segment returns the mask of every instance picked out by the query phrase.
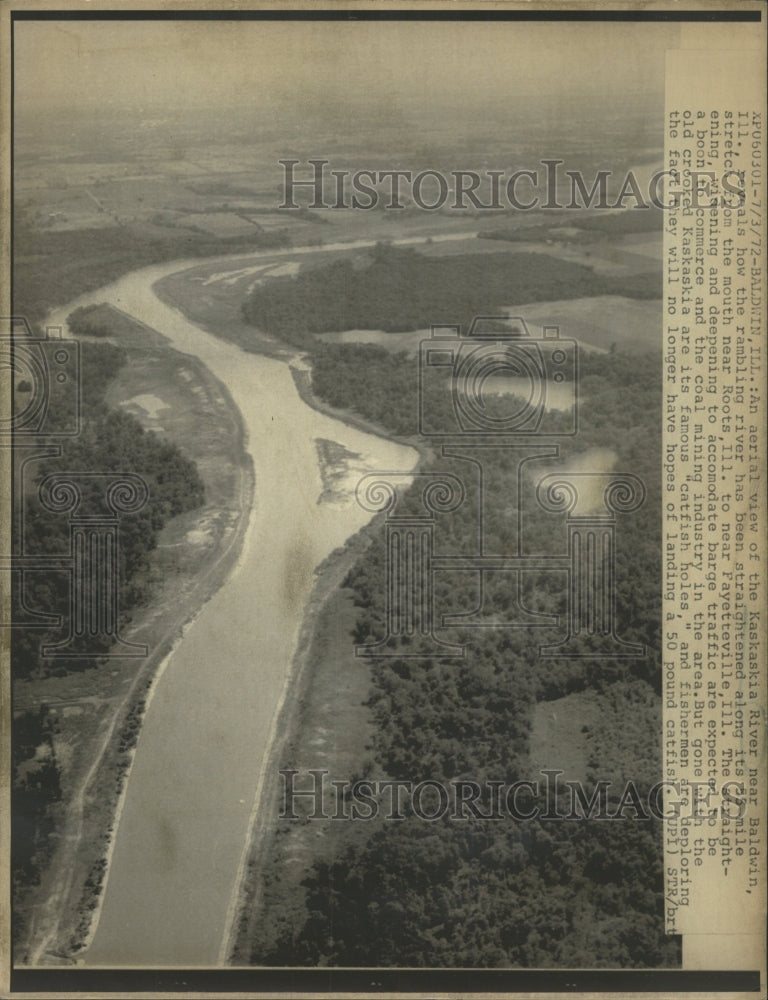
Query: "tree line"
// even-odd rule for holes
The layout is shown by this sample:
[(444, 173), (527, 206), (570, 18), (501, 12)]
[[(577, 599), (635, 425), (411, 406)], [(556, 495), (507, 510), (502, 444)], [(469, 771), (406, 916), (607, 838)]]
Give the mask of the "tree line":
[(429, 257), (410, 249), (378, 243), (367, 259), (359, 261), (343, 258), (301, 270), (295, 277), (274, 278), (253, 291), (241, 308), (246, 321), (294, 345), (311, 349), (317, 333), (362, 329), (396, 332), (428, 328), (433, 324), (468, 325), (477, 315), (492, 315), (503, 307), (524, 303), (604, 295), (621, 295), (642, 299), (659, 297), (659, 280), (651, 274), (620, 278), (597, 274), (592, 268), (537, 253), (500, 253)]

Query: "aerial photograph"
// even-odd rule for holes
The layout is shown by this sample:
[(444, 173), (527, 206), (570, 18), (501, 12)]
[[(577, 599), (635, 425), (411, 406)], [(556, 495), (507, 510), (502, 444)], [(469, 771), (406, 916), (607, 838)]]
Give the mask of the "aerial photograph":
[(681, 938), (665, 933), (663, 819), (649, 802), (663, 775), (661, 673), (662, 213), (655, 176), (664, 166), (664, 57), (679, 28), (669, 23), (615, 23), (64, 18), (19, 19), (13, 26), (12, 316), (8, 330), (13, 384), (12, 877), (11, 927), (14, 968), (679, 969)]

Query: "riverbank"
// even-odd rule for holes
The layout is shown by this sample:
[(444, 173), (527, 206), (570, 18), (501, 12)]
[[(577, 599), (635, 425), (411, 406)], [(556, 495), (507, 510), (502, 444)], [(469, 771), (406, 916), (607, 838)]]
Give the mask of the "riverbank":
[[(170, 309), (160, 301), (152, 289), (161, 278), (189, 266), (187, 261), (142, 269), (52, 314), (49, 324), (63, 326), (66, 316), (75, 306), (105, 301), (144, 329), (163, 330), (160, 340), (170, 342), (186, 356), (197, 355), (201, 364), (230, 390), (230, 399), (244, 416), (245, 435), (252, 461), (258, 456), (264, 475), (256, 481), (270, 487), (263, 495), (256, 494), (257, 518), (264, 516), (255, 533), (262, 558), (277, 569), (277, 579), (266, 580), (251, 576), (240, 594), (230, 587), (229, 600), (221, 598), (216, 607), (235, 603), (242, 608), (244, 626), (250, 634), (255, 624), (253, 610), (243, 606), (243, 595), (251, 594), (256, 607), (263, 603), (262, 620), (270, 625), (249, 652), (257, 659), (270, 660), (268, 679), (271, 692), (282, 690), (286, 665), (291, 662), (292, 654), (282, 661), (280, 651), (293, 650), (302, 618), (295, 617), (313, 583), (313, 566), (322, 561), (327, 552), (344, 544), (351, 534), (370, 518), (350, 499), (344, 512), (335, 504), (305, 507), (307, 500), (321, 492), (315, 442), (319, 437), (336, 442), (368, 463), (364, 469), (355, 469), (355, 474), (370, 470), (414, 467), (412, 458), (406, 460), (402, 445), (382, 441), (381, 428), (365, 427), (345, 414), (343, 423), (323, 411), (322, 404), (314, 400), (314, 416), (310, 417), (306, 402), (296, 391), (296, 384), (283, 359), (278, 363), (249, 355), (222, 343), (188, 322), (177, 309)], [(107, 908), (109, 932), (104, 931), (105, 912), (102, 908), (115, 877), (113, 869), (116, 861), (123, 890), (111, 892), (114, 898), (131, 897), (133, 880), (129, 873), (140, 863), (143, 871), (153, 851), (136, 846), (129, 866), (114, 847), (120, 847), (119, 826), (134, 829), (142, 810), (125, 796), (119, 800), (125, 811), (118, 817), (114, 811), (118, 807), (119, 789), (156, 783), (163, 777), (153, 772), (152, 760), (158, 756), (158, 750), (142, 750), (143, 745), (159, 738), (157, 732), (147, 735), (148, 723), (144, 710), (152, 679), (149, 673), (161, 662), (169, 661), (171, 677), (165, 675), (159, 688), (163, 707), (155, 705), (149, 719), (173, 712), (173, 718), (167, 719), (165, 728), (179, 728), (179, 715), (185, 716), (183, 708), (171, 707), (167, 689), (177, 686), (179, 703), (183, 703), (198, 693), (197, 684), (207, 684), (202, 667), (207, 655), (201, 652), (199, 661), (195, 656), (195, 641), (190, 639), (185, 643), (167, 642), (159, 648), (153, 664), (131, 689), (130, 705), (113, 721), (105, 743), (99, 747), (98, 761), (102, 760), (109, 745), (130, 750), (132, 757), (120, 761), (123, 771), (131, 768), (131, 782), (110, 787), (109, 767), (93, 765), (83, 789), (88, 788), (88, 796), (78, 795), (77, 822), (70, 825), (66, 840), (80, 846), (89, 855), (90, 865), (57, 866), (59, 881), (44, 898), (56, 900), (53, 910), (57, 914), (72, 908), (61, 901), (72, 897), (74, 885), (85, 884), (85, 891), (75, 908), (78, 918), (70, 935), (72, 920), (49, 921), (45, 907), (34, 908), (48, 923), (42, 930), (42, 946), (37, 947), (31, 963), (67, 960), (67, 941), (79, 948), (90, 944), (85, 953), (86, 964), (118, 964), (123, 961), (126, 917), (118, 902)], [(202, 953), (191, 937), (184, 939), (178, 948), (188, 949), (189, 959), (162, 945), (160, 934), (145, 926), (146, 897), (136, 909), (136, 918), (146, 932), (146, 952), (137, 962), (152, 965), (151, 948), (157, 949), (159, 962), (166, 963), (171, 958), (196, 965)], [(248, 737), (253, 733), (246, 723), (230, 727), (233, 733), (242, 732), (244, 741), (242, 755), (244, 763), (237, 774), (213, 783), (219, 791), (233, 779), (247, 778), (249, 753), (260, 759), (260, 751), (252, 747), (246, 749)], [(235, 651), (230, 659), (226, 652), (227, 642), (218, 642), (210, 654), (235, 665), (232, 701), (237, 702), (238, 685), (246, 679), (241, 651)], [(158, 392), (146, 392), (147, 385), (143, 381), (131, 399), (134, 405), (152, 404), (144, 415), (150, 420), (165, 418), (155, 404)], [(247, 696), (237, 706), (231, 704), (229, 710), (246, 717), (249, 705), (257, 706), (267, 729), (271, 694), (252, 703)], [(201, 789), (184, 795), (177, 786), (172, 790), (165, 788), (152, 795), (152, 802), (166, 798), (196, 802), (207, 798)], [(162, 925), (182, 937), (189, 906), (177, 919), (162, 919)], [(286, 538), (285, 524), (295, 527), (307, 517), (306, 530), (322, 540), (320, 552), (307, 534), (292, 530)], [(232, 559), (242, 574), (244, 559), (249, 567), (259, 561), (255, 556), (249, 559), (247, 537), (242, 560)], [(179, 761), (178, 767), (205, 773), (206, 758), (202, 758), (198, 768), (189, 760)], [(92, 941), (92, 912), (101, 913), (100, 932)], [(216, 622), (217, 612), (204, 608), (205, 628), (210, 631), (211, 621)], [(297, 503), (293, 518), (287, 515), (285, 500), (288, 495)], [(201, 941), (217, 923), (212, 916), (209, 927), (197, 926)], [(185, 635), (201, 627), (198, 615), (189, 620)], [(143, 757), (143, 777), (136, 778), (136, 756)], [(287, 606), (274, 615), (267, 610), (276, 601)], [(303, 446), (298, 450), (295, 434), (300, 424)], [(178, 689), (180, 675), (185, 669), (187, 688)], [(122, 842), (139, 844), (139, 838), (123, 835)], [(160, 891), (154, 879), (146, 891), (150, 894)], [(254, 444), (254, 438), (265, 444), (263, 455)], [(229, 830), (237, 841), (237, 824), (233, 821)], [(189, 749), (189, 741), (182, 742), (179, 734), (179, 748)], [(238, 800), (242, 804), (251, 800), (248, 792)], [(242, 837), (237, 845), (237, 854), (242, 855), (243, 841)], [(106, 952), (103, 943), (105, 933), (111, 943)], [(232, 610), (228, 605), (220, 615), (227, 618)], [(287, 439), (279, 442), (274, 435), (279, 431)], [(278, 541), (283, 547), (279, 556), (274, 549)], [(238, 631), (235, 627), (227, 632), (228, 640)], [(254, 697), (258, 694), (249, 681), (247, 686)], [(280, 580), (281, 563), (288, 576)], [(221, 725), (226, 725), (226, 711), (222, 711)], [(99, 809), (91, 809), (94, 801), (102, 803)], [(83, 822), (89, 823), (89, 831), (83, 832)], [(34, 939), (40, 940), (41, 934), (38, 926)], [(185, 668), (175, 662), (185, 658)], [(201, 745), (206, 746), (206, 737), (200, 736)], [(164, 893), (163, 899), (171, 899), (171, 893)], [(286, 372), (287, 384), (279, 372)], [(231, 844), (229, 850), (232, 855), (236, 845)], [(374, 440), (369, 436), (372, 431), (378, 436)], [(52, 949), (57, 953), (42, 957)], [(190, 674), (199, 675), (190, 682)], [(226, 808), (218, 810), (224, 817)], [(416, 454), (408, 447), (407, 454)], [(287, 627), (281, 632), (283, 620)]]
[[(89, 939), (109, 861), (120, 803), (130, 770), (147, 700), (160, 667), (177, 644), (184, 628), (230, 573), (240, 551), (254, 491), (252, 464), (245, 450), (245, 428), (227, 389), (197, 360), (173, 350), (166, 338), (123, 314), (112, 315), (113, 340), (128, 352), (128, 361), (106, 391), (108, 405), (133, 413), (146, 429), (177, 443), (197, 464), (206, 489), (205, 506), (168, 522), (152, 557), (154, 594), (148, 606), (134, 610), (124, 637), (147, 645), (151, 652), (146, 660), (114, 660), (88, 671), (15, 684), (13, 705), (16, 711), (48, 705), (56, 722), (55, 745), (62, 768), (62, 793), (66, 806), (61, 810), (56, 848), (39, 886), (32, 888), (15, 910), (15, 921), (25, 927), (16, 944), (16, 963), (33, 965), (70, 963)], [(161, 407), (141, 408), (151, 396)]]
[[(356, 660), (360, 676), (354, 680), (352, 697), (348, 686), (336, 683), (336, 679), (318, 675), (317, 636), (329, 614), (329, 606), (340, 599), (347, 602), (354, 617), (349, 597), (342, 592), (343, 581), (367, 547), (380, 522), (376, 520), (363, 528), (341, 549), (334, 551), (316, 571), (316, 577), (303, 620), (296, 651), (286, 683), (286, 696), (276, 718), (258, 806), (244, 851), (232, 919), (222, 947), (222, 964), (249, 965), (251, 950), (258, 926), (263, 916), (262, 899), (265, 887), (275, 880), (276, 872), (277, 834), (281, 832), (279, 816), (282, 804), (282, 786), (279, 769), (286, 766), (286, 751), (296, 747), (300, 740), (317, 739), (319, 732), (328, 733), (329, 712), (333, 714), (334, 726), (348, 714), (344, 709), (352, 707), (359, 716), (362, 699), (367, 696), (370, 677), (370, 661)], [(356, 749), (360, 745), (359, 732), (368, 730), (364, 720), (361, 727), (359, 718), (343, 726), (343, 742), (353, 741)], [(320, 711), (312, 696), (313, 688), (325, 700), (325, 711)], [(346, 652), (354, 654), (350, 635)], [(289, 909), (293, 901), (283, 900), (284, 905)]]
[[(244, 967), (250, 964), (255, 942), (262, 946), (297, 909), (302, 910), (304, 893), (300, 883), (305, 873), (297, 859), (310, 853), (309, 839), (316, 833), (305, 824), (288, 826), (280, 818), (283, 789), (280, 768), (327, 768), (332, 776), (346, 777), (361, 769), (373, 728), (363, 703), (370, 693), (372, 660), (355, 657), (352, 631), (357, 615), (350, 594), (343, 589), (343, 582), (381, 528), (382, 517), (376, 517), (317, 567), (315, 581), (306, 609), (287, 684), (293, 688), (290, 698), (285, 698), (275, 724), (257, 813), (254, 817), (241, 867), (236, 906), (222, 950), (221, 961)], [(298, 367), (295, 360), (289, 367), (299, 395), (309, 407), (348, 426), (413, 448), (419, 453), (418, 470), (434, 453), (417, 438), (404, 438), (353, 413), (330, 406), (312, 392), (311, 369)], [(279, 886), (279, 896), (270, 893), (270, 886)], [(333, 735), (332, 747), (324, 746)]]
[[(346, 758), (350, 766), (360, 764), (359, 750), (364, 747), (369, 727), (366, 719), (361, 720), (362, 703), (370, 688), (370, 661), (354, 658), (351, 634), (346, 649), (358, 674), (350, 688), (325, 676), (317, 677), (316, 633), (328, 616), (336, 620), (339, 610), (349, 624), (356, 616), (349, 596), (340, 591), (345, 578), (380, 528), (381, 520), (376, 517), (316, 567), (311, 593), (307, 601), (297, 642), (278, 707), (271, 726), (267, 750), (255, 798), (219, 958), (219, 963), (247, 964), (255, 928), (261, 916), (260, 905), (265, 875), (274, 863), (281, 789), (277, 777), (286, 748), (306, 740), (308, 724), (315, 735), (323, 713), (310, 708), (312, 687), (329, 687), (334, 694), (334, 714), (339, 710), (339, 698), (344, 698), (350, 724), (344, 728), (344, 740), (352, 740), (353, 750)], [(292, 347), (270, 339), (262, 344), (258, 337), (249, 346), (249, 352), (287, 362), (297, 392), (303, 403), (319, 414), (349, 428), (413, 449), (419, 456), (414, 472), (433, 456), (433, 451), (415, 436), (403, 437), (350, 411), (331, 407), (312, 391), (311, 370), (304, 355), (298, 355)], [(169, 286), (170, 279), (163, 279), (152, 287), (161, 300), (187, 314), (180, 299)], [(194, 309), (189, 320), (200, 319)]]
[[(89, 300), (110, 303), (168, 337), (176, 349), (198, 358), (228, 389), (243, 416), (257, 483), (254, 508), (241, 557), (223, 586), (189, 626), (170, 659), (141, 726), (97, 930), (83, 958), (86, 965), (211, 965), (217, 962), (262, 761), (267, 751), (267, 739), (297, 641), (305, 603), (314, 582), (314, 568), (369, 520), (347, 488), (343, 503), (318, 503), (323, 490), (316, 447), (317, 438), (333, 441), (362, 460), (355, 477), (381, 468), (411, 470), (417, 453), (354, 429), (308, 408), (298, 395), (286, 363), (245, 352), (209, 334), (157, 298), (151, 286), (183, 265), (144, 268), (97, 292)], [(217, 848), (211, 865), (211, 844)]]
[[(309, 728), (315, 735), (323, 714), (311, 700), (311, 689), (324, 686), (334, 692), (334, 714), (338, 711), (340, 698), (344, 700), (350, 724), (344, 727), (344, 740), (352, 739), (353, 749), (346, 762), (351, 766), (359, 764), (359, 750), (364, 746), (369, 727), (361, 706), (370, 689), (370, 662), (354, 658), (351, 634), (345, 652), (353, 656), (352, 665), (358, 673), (350, 688), (346, 682), (336, 683), (325, 675), (317, 677), (316, 633), (328, 615), (336, 621), (341, 601), (341, 614), (350, 624), (356, 616), (350, 597), (341, 591), (343, 581), (381, 526), (377, 517), (317, 566), (311, 592), (307, 601), (296, 646), (268, 740), (268, 748), (251, 813), (248, 835), (244, 846), (218, 963), (247, 964), (254, 928), (258, 924), (265, 873), (273, 866), (278, 822), (280, 787), (277, 781), (279, 767), (287, 746), (296, 746)], [(415, 450), (420, 458), (414, 470), (433, 457), (433, 451), (415, 436), (403, 437), (348, 410), (337, 409), (323, 402), (312, 390), (311, 369), (304, 355), (297, 354), (295, 349), (271, 338), (262, 342), (257, 335), (248, 346), (248, 352), (287, 362), (299, 399), (317, 413), (347, 427)], [(201, 321), (199, 300), (190, 312), (177, 292), (181, 284), (171, 276), (154, 284), (153, 290), (163, 302), (183, 312), (193, 322)], [(327, 718), (326, 733), (333, 723)]]
[(420, 457), (420, 464), (434, 456), (434, 451), (416, 435), (410, 436), (397, 435), (390, 430), (351, 411), (334, 407), (319, 398), (313, 391), (312, 384), (311, 367), (299, 368), (294, 360), (289, 366), (298, 394), (306, 405), (320, 413), (350, 427), (368, 434), (374, 434), (387, 440), (416, 450)]

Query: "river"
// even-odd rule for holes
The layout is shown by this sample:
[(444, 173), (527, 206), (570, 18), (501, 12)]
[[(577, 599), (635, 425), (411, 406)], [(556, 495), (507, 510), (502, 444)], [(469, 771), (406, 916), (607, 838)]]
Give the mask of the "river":
[[(290, 668), (304, 611), (318, 564), (371, 518), (350, 496), (332, 503), (317, 504), (323, 490), (315, 439), (334, 440), (359, 457), (351, 478), (376, 470), (411, 471), (418, 460), (414, 450), (355, 429), (311, 409), (300, 399), (287, 363), (247, 352), (204, 331), (154, 295), (154, 283), (200, 260), (151, 266), (131, 273), (49, 315), (47, 324), (66, 327), (66, 317), (76, 305), (106, 301), (165, 335), (176, 349), (196, 356), (227, 386), (243, 418), (255, 472), (255, 499), (239, 561), (227, 581), (200, 610), (165, 663), (147, 709), (125, 792), (95, 934), (82, 958), (85, 966), (214, 966), (223, 962), (226, 931), (238, 885), (238, 874), (274, 717), (283, 697), (290, 697)], [(284, 252), (281, 256), (319, 250), (315, 247)]]

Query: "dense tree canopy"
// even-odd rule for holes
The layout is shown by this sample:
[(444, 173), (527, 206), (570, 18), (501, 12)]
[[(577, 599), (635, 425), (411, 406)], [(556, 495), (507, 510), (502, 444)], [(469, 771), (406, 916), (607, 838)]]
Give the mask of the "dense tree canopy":
[[(317, 860), (305, 880), (306, 912), (303, 924), (279, 915), (254, 943), (253, 960), (267, 964), (423, 966), (654, 966), (678, 962), (678, 941), (664, 937), (661, 825), (657, 820), (549, 822), (545, 819), (425, 822), (408, 811), (404, 821), (377, 820), (342, 843), (334, 861)], [(647, 645), (648, 656), (636, 659), (541, 659), (538, 645), (557, 640), (560, 632), (525, 628), (446, 629), (443, 639), (468, 643), (466, 659), (397, 657), (418, 648), (419, 640), (403, 636), (391, 640), (390, 657), (374, 659), (369, 707), (374, 723), (371, 760), (361, 777), (444, 782), (530, 779), (529, 737), (535, 704), (587, 691), (620, 718), (629, 714), (645, 748), (642, 774), (633, 774), (641, 797), (661, 774), (658, 745), (660, 590), (660, 373), (656, 357), (614, 354), (583, 356), (578, 436), (559, 440), (561, 465), (596, 447), (615, 453), (614, 468), (638, 474), (648, 491), (643, 507), (618, 519), (616, 564), (618, 632), (623, 639)], [(335, 406), (348, 401), (359, 414), (402, 433), (412, 430), (416, 402), (415, 359), (368, 346), (319, 348), (314, 369), (314, 391)], [(516, 465), (504, 448), (484, 452), (487, 552), (509, 552), (515, 541)], [(385, 550), (382, 530), (345, 580), (359, 608), (354, 641), (368, 644), (385, 636)], [(478, 501), (469, 463), (441, 456), (425, 467), (461, 475), (468, 486), (465, 506), (435, 525), (435, 547), (442, 552), (474, 552)], [(562, 552), (566, 537), (564, 520), (528, 504), (524, 526), (528, 551)], [(478, 598), (473, 574), (437, 574), (436, 595), (440, 614), (470, 610)], [(563, 580), (531, 571), (523, 577), (525, 606), (561, 615), (566, 610)], [(609, 727), (595, 734), (587, 778), (587, 793), (593, 792), (608, 759), (621, 772), (621, 741)], [(489, 574), (484, 611), (503, 620), (514, 591), (509, 576)]]
[(390, 332), (423, 329), (439, 323), (468, 325), (476, 315), (492, 315), (504, 306), (550, 300), (616, 294), (644, 299), (659, 297), (658, 279), (643, 274), (633, 278), (600, 275), (587, 266), (559, 260), (542, 253), (500, 253), (429, 257), (410, 249), (379, 244), (363, 264), (345, 257), (301, 271), (296, 277), (277, 278), (256, 289), (245, 301), (242, 314), (252, 324), (291, 343), (307, 346), (313, 341), (310, 334), (357, 329), (372, 329)]
[[(156, 546), (158, 534), (168, 519), (203, 504), (204, 487), (194, 462), (184, 457), (176, 446), (145, 430), (133, 415), (108, 407), (103, 397), (109, 383), (125, 360), (124, 351), (110, 344), (82, 344), (82, 432), (64, 443), (62, 457), (44, 461), (24, 499), (24, 545), (26, 553), (67, 554), (69, 546), (69, 527), (66, 515), (57, 516), (42, 507), (35, 487), (47, 474), (61, 471), (93, 473), (125, 472), (138, 473), (148, 485), (148, 501), (140, 511), (122, 516), (119, 535), (120, 606), (124, 615), (149, 598), (149, 555)], [(26, 606), (48, 612), (65, 613), (68, 607), (68, 584), (65, 572), (27, 573), (24, 596)], [(40, 646), (57, 639), (53, 635), (19, 628), (13, 631), (13, 671), (16, 678), (47, 672), (53, 666), (40, 658)], [(57, 662), (56, 670), (82, 669), (98, 661), (72, 659)], [(100, 510), (99, 501), (85, 497), (84, 505), (92, 504), (94, 513)]]

